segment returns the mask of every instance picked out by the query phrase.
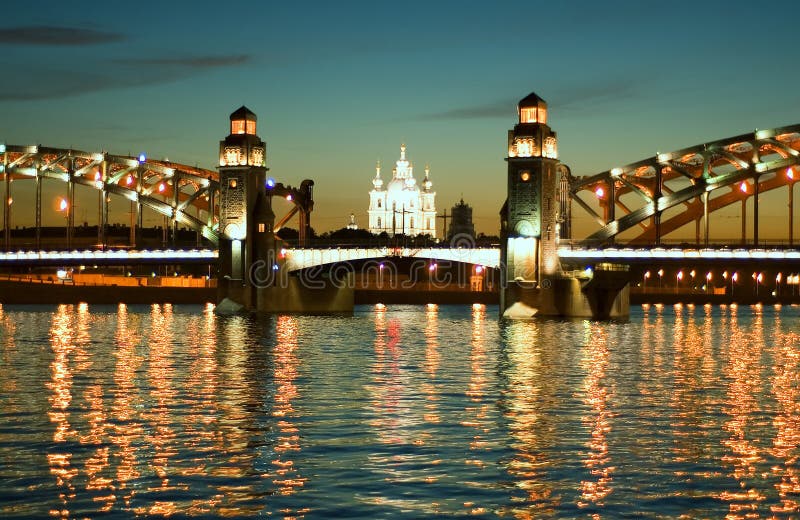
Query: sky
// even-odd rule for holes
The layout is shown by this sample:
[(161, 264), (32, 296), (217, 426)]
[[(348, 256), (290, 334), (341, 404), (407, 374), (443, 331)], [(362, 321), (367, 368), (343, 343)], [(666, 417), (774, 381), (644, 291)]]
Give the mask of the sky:
[[(351, 212), (364, 225), (375, 162), (382, 161), (385, 182), (404, 142), (418, 177), (429, 163), (439, 212), (462, 199), (473, 206), (476, 230), (494, 235), (499, 231), (498, 212), (506, 196), (506, 133), (516, 123), (516, 102), (533, 91), (549, 102), (549, 124), (559, 134), (559, 158), (577, 175), (589, 175), (664, 152), (743, 133), (800, 122), (800, 70), (795, 64), (799, 2), (703, 1), (642, 2), (433, 1), (376, 1), (122, 2), (5, 0), (0, 27), (0, 140), (10, 144), (31, 144), (146, 156), (213, 169), (217, 165), (218, 143), (228, 132), (228, 114), (244, 104), (258, 115), (260, 137), (268, 143), (267, 164), (276, 180), (297, 186), (305, 177), (315, 180), (315, 206), (311, 224), (320, 232), (345, 226)], [(44, 224), (58, 216), (49, 209)]]

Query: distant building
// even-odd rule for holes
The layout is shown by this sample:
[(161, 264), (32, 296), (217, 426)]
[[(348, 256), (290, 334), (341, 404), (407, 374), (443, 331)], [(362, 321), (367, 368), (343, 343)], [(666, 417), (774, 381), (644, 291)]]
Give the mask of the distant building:
[(429, 167), (425, 167), (425, 174), (421, 190), (413, 175), (413, 167), (406, 157), (406, 146), (402, 144), (400, 157), (394, 169), (392, 178), (384, 190), (380, 172), (380, 164), (376, 168), (376, 175), (372, 182), (374, 187), (370, 192), (369, 221), (368, 230), (375, 235), (385, 232), (392, 236), (396, 234), (404, 234), (410, 236), (425, 234), (436, 237), (436, 222), (435, 193), (432, 189)]
[(472, 207), (465, 203), (462, 197), (459, 203), (455, 204), (452, 208), (450, 227), (447, 231), (447, 239), (449, 240), (458, 235), (466, 235), (475, 238), (475, 231), (472, 219)]
[(346, 227), (347, 229), (352, 230), (357, 230), (358, 226), (355, 221), (355, 215), (351, 212), (349, 222)]

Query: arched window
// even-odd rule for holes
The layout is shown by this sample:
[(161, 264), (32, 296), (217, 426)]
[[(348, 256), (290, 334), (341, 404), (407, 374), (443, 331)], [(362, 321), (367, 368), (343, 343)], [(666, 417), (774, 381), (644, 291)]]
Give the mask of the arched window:
[(378, 217), (377, 220), (377, 228), (381, 228), (382, 226), (382, 222), (381, 217)]
[(412, 216), (410, 219), (410, 228), (413, 229), (414, 227), (414, 219)]
[(382, 207), (382, 203), (381, 199), (378, 199), (377, 202), (377, 207), (380, 208)]

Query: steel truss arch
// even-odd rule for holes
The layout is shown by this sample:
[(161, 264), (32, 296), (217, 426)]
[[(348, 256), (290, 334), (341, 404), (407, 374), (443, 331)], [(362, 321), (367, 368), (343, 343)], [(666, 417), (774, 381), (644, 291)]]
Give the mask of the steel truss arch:
[[(101, 152), (94, 153), (77, 150), (38, 146), (0, 145), (0, 170), (6, 183), (14, 179), (44, 179), (52, 179), (93, 188), (103, 193), (103, 199), (111, 193), (150, 209), (172, 220), (173, 224), (180, 223), (199, 233), (216, 246), (219, 242), (220, 234), (218, 226), (219, 176), (215, 171), (173, 162), (153, 160), (148, 158), (117, 155)], [(313, 208), (313, 181), (306, 179), (298, 189), (272, 181), (271, 194), (283, 197), (292, 202), (292, 210), (278, 221), (282, 227), (295, 214), (300, 213), (301, 233), (310, 228), (310, 213)], [(37, 227), (39, 225), (41, 208), (37, 207)], [(8, 200), (4, 223), (9, 219)], [(200, 218), (201, 212), (205, 212), (205, 218)]]
[[(789, 185), (797, 180), (776, 173), (800, 164), (800, 124), (736, 136), (654, 156), (625, 166), (608, 170), (592, 176), (571, 178), (570, 197), (600, 224), (601, 228), (581, 241), (585, 244), (604, 243), (636, 225), (645, 229), (635, 240), (654, 240), (658, 242), (662, 236), (702, 216), (705, 211), (715, 211), (755, 194)], [(643, 201), (643, 205), (634, 210), (628, 210), (618, 199), (626, 193), (636, 193)], [(600, 215), (579, 195), (587, 190), (598, 197), (605, 215)], [(663, 222), (659, 221), (663, 212), (678, 205), (687, 205), (687, 210)], [(689, 180), (690, 185), (674, 191), (665, 183), (677, 179)], [(737, 192), (736, 186), (746, 180), (751, 181), (756, 189), (751, 193)], [(729, 192), (708, 202), (707, 193), (726, 188)], [(617, 209), (621, 209), (626, 213), (617, 219)], [(648, 225), (650, 218), (655, 222)]]

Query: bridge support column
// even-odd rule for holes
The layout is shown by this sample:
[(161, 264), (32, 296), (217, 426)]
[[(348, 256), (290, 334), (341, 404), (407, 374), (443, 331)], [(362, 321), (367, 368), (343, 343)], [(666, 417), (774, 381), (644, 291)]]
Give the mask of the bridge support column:
[(746, 239), (746, 232), (747, 218), (746, 219), (747, 212), (747, 199), (746, 194), (742, 200), (741, 217), (741, 243), (743, 246), (747, 244)]
[(105, 185), (107, 178), (107, 161), (104, 159), (101, 164), (100, 177), (99, 181), (101, 184), (98, 194), (98, 244), (101, 249), (105, 249), (106, 243), (106, 230), (108, 215), (107, 191)]
[(789, 244), (790, 248), (793, 244), (794, 228), (794, 206), (793, 199), (794, 181), (790, 180), (788, 188), (788, 197), (789, 219)]
[(66, 210), (67, 212), (66, 220), (67, 230), (67, 247), (72, 251), (74, 238), (74, 184), (73, 180), (74, 172), (74, 167), (71, 167), (68, 173), (69, 177), (68, 183), (67, 206)]
[[(600, 292), (585, 292), (583, 284), (575, 274), (563, 272), (557, 252), (557, 234), (559, 207), (559, 182), (556, 135), (547, 124), (547, 104), (533, 92), (518, 104), (519, 123), (508, 134), (508, 147), (507, 200), (501, 212), (501, 270), (500, 315), (509, 318), (529, 318), (535, 315), (554, 316), (578, 316), (602, 319), (627, 316), (627, 269), (619, 286), (606, 287)], [(613, 178), (608, 185), (607, 219), (615, 219), (616, 188)]]
[(3, 154), (4, 189), (3, 212), (4, 236), (4, 249), (9, 251), (10, 245), (10, 230), (11, 208), (11, 195), (10, 184), (11, 178), (8, 169), (8, 155), (6, 151)]
[(36, 164), (35, 191), (35, 246), (36, 250), (41, 250), (41, 234), (42, 220), (41, 216), (42, 210), (42, 180), (40, 168), (40, 158), (37, 157)]
[(757, 175), (754, 179), (754, 212), (753, 223), (754, 227), (753, 232), (753, 245), (757, 247), (759, 242), (759, 178)]
[(704, 243), (707, 248), (709, 244), (709, 232), (710, 224), (709, 219), (708, 204), (709, 194), (706, 190), (703, 195), (703, 206), (704, 210), (703, 214), (704, 228)]

